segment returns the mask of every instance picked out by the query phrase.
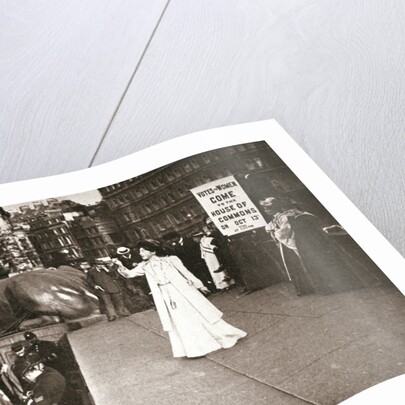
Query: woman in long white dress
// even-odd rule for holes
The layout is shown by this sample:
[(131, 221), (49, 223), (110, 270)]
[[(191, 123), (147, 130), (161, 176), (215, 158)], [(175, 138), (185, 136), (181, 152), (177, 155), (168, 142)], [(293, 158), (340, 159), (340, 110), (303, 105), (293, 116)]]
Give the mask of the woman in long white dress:
[(226, 273), (221, 269), (221, 264), (215, 252), (217, 248), (216, 244), (214, 242), (214, 237), (212, 237), (211, 232), (208, 227), (203, 227), (204, 234), (200, 240), (200, 244), (201, 256), (204, 260), (211, 275), (217, 290), (224, 290), (235, 284), (235, 282), (232, 278), (228, 277)]
[(160, 242), (150, 239), (139, 242), (138, 246), (140, 255), (143, 261), (134, 268), (129, 270), (119, 265), (118, 271), (125, 277), (129, 278), (146, 275), (164, 331), (168, 332), (174, 357), (200, 357), (217, 350), (233, 347), (238, 340), (245, 337), (247, 333), (225, 322), (222, 318), (222, 312), (215, 307), (202, 293), (208, 294), (209, 290), (204, 286), (202, 282), (186, 269), (179, 258), (175, 256), (158, 256), (161, 252)]

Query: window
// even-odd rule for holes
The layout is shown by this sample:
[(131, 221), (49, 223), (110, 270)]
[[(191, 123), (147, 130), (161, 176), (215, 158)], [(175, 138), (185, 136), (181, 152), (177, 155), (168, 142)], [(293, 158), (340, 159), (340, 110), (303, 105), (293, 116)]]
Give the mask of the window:
[(275, 190), (279, 190), (280, 188), (280, 184), (278, 180), (271, 180), (270, 182), (272, 186)]
[(171, 216), (173, 218), (173, 222), (176, 224), (180, 224), (182, 222), (178, 213), (176, 212), (174, 212), (170, 214), (169, 217)]
[(264, 164), (261, 158), (257, 157), (255, 158), (254, 159), (254, 160), (256, 164), (256, 166), (260, 168), (264, 168)]
[(191, 216), (191, 214), (187, 213), (185, 208), (184, 208), (180, 210), (180, 213), (183, 219), (184, 220), (188, 220)]
[(178, 193), (182, 196), (186, 194), (188, 190), (186, 189), (184, 185), (180, 185), (177, 189)]
[(174, 195), (175, 194), (171, 192), (167, 194), (167, 196), (170, 202), (175, 202), (176, 200), (176, 199)]
[(132, 209), (132, 217), (135, 221), (136, 220), (139, 218), (139, 210)]
[(209, 164), (211, 161), (211, 159), (209, 155), (204, 154), (202, 157), (202, 158), (204, 162), (204, 163)]
[(159, 220), (158, 218), (157, 225), (158, 229), (163, 232), (167, 229), (165, 224), (162, 218), (160, 218)]
[(211, 181), (212, 180), (210, 175), (206, 174), (202, 175), (202, 182), (203, 184)]
[(196, 206), (195, 205), (191, 205), (190, 207), (189, 205), (189, 211), (192, 216), (197, 216), (198, 214), (198, 210)]
[(255, 170), (256, 166), (254, 161), (251, 159), (246, 159), (244, 162), (245, 165), (248, 170)]
[(180, 170), (178, 169), (180, 168), (173, 168), (173, 174), (174, 174), (176, 178), (180, 177), (182, 174)]
[(73, 240), (69, 237), (65, 237), (64, 240), (65, 238), (66, 243), (71, 244), (73, 244)]
[(215, 179), (219, 179), (225, 176), (223, 175), (222, 170), (218, 169), (220, 170), (215, 170), (213, 173)]

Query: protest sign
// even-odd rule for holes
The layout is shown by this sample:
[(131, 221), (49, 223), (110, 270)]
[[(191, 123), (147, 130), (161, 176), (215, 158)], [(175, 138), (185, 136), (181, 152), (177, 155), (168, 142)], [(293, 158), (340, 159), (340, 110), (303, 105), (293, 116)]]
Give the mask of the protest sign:
[(233, 176), (228, 176), (205, 184), (190, 190), (223, 235), (229, 236), (261, 227), (266, 226), (266, 221), (240, 185)]

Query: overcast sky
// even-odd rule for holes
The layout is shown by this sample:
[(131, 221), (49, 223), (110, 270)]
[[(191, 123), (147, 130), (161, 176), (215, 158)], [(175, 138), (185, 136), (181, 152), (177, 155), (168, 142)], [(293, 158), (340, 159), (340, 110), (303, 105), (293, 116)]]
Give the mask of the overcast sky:
[[(92, 191), (86, 192), (78, 194), (71, 195), (59, 197), (55, 197), (59, 200), (64, 200), (69, 199), (82, 204), (87, 205), (97, 202), (101, 201), (101, 196), (97, 189)], [(26, 203), (21, 203), (4, 207), (6, 210), (10, 210), (15, 209), (23, 205), (29, 205), (29, 202), (24, 202)]]

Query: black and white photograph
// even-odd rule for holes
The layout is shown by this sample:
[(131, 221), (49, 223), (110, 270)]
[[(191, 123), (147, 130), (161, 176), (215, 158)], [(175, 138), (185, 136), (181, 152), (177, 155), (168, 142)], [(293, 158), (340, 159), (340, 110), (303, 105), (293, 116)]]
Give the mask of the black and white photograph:
[(113, 404), (305, 404), (328, 405), (337, 404), (370, 387), (405, 373), (405, 319), (403, 295), (349, 234), (264, 140), (213, 149), (174, 162), (125, 180), (85, 192), (2, 206), (0, 210), (0, 404), (108, 405)]

